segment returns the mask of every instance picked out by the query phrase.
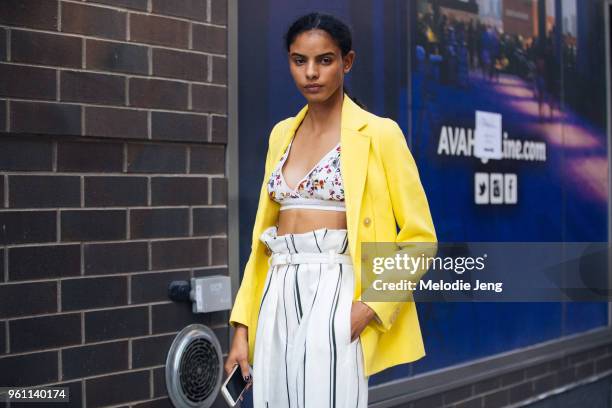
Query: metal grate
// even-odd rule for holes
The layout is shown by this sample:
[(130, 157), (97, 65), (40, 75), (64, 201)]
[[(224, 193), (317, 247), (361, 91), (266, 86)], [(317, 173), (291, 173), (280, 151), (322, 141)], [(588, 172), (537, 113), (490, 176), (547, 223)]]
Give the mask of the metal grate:
[(214, 390), (218, 379), (219, 365), (216, 350), (214, 346), (209, 340), (202, 338), (197, 338), (189, 343), (185, 350), (181, 359), (179, 372), (181, 388), (186, 397), (190, 400), (197, 403), (203, 401), (211, 395)]
[(223, 371), (222, 367), (223, 363), (221, 346), (213, 331), (208, 327), (198, 324), (193, 324), (186, 327), (176, 336), (169, 350), (166, 361), (166, 384), (169, 396), (174, 406), (182, 408), (210, 408), (215, 401), (221, 387)]

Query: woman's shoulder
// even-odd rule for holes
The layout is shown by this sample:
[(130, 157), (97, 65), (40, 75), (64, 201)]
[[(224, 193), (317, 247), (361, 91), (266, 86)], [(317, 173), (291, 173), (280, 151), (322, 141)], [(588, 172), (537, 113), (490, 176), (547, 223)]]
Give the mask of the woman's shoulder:
[(356, 105), (352, 113), (357, 115), (368, 124), (364, 130), (368, 132), (369, 130), (373, 137), (382, 133), (391, 133), (395, 132), (400, 128), (396, 121), (391, 118), (378, 115), (360, 106)]
[(396, 139), (399, 137), (404, 138), (403, 132), (400, 126), (394, 119), (387, 117), (379, 116), (368, 111), (365, 115), (367, 120), (367, 124), (365, 131), (372, 137), (381, 141), (387, 141), (390, 139)]
[(277, 141), (280, 136), (284, 134), (290, 124), (295, 117), (288, 117), (279, 121), (273, 126), (269, 138), (269, 142), (271, 146)]

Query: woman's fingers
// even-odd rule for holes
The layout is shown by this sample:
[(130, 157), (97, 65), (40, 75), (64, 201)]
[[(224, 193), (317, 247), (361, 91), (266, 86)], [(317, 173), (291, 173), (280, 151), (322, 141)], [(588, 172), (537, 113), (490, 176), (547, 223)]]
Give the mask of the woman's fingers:
[(226, 375), (229, 375), (231, 372), (233, 368), (236, 364), (233, 360), (228, 358), (224, 366), (224, 368)]
[(248, 360), (246, 359), (244, 359), (240, 361), (239, 362), (243, 378), (246, 380), (244, 381), (249, 381), (250, 379), (250, 374)]

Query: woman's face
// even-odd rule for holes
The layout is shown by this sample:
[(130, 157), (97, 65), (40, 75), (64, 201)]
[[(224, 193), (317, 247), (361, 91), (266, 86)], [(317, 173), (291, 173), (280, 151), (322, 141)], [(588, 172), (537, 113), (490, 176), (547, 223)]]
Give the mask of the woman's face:
[(338, 90), (342, 88), (344, 75), (350, 71), (355, 53), (351, 50), (343, 59), (340, 49), (327, 32), (320, 29), (314, 29), (299, 34), (291, 45), (288, 54), (290, 71), (296, 85), (308, 102), (323, 102)]

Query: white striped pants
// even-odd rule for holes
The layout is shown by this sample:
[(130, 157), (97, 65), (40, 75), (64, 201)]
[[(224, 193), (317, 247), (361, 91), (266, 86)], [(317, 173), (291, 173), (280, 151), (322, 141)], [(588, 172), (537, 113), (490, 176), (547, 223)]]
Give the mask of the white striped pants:
[[(364, 376), (362, 350), (360, 340), (350, 341), (350, 316), (354, 287), (354, 273), (352, 263), (331, 263), (325, 258), (318, 257), (316, 262), (300, 263), (289, 260), (269, 268), (261, 303), (255, 343), (253, 374), (253, 408), (322, 408), (367, 407), (368, 393), (368, 377)], [(320, 254), (349, 254), (347, 230), (322, 228), (305, 233), (276, 236), (276, 225), (264, 230), (260, 238), (272, 252), (271, 260), (279, 258), (278, 254), (297, 254), (314, 257)]]

